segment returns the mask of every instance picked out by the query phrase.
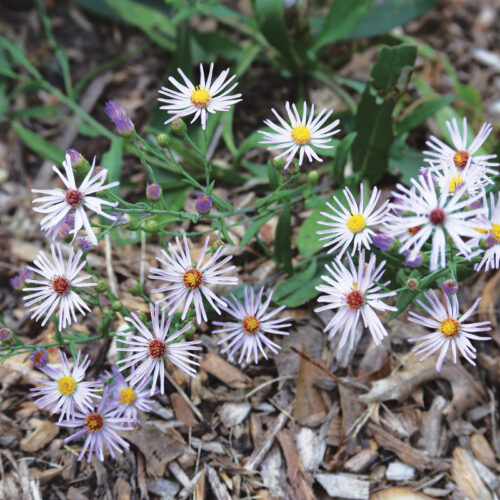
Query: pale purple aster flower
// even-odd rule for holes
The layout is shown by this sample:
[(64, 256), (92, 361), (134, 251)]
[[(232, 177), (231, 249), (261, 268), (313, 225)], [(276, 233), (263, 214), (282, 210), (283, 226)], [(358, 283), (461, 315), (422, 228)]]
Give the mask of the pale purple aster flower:
[(375, 234), (374, 227), (385, 222), (388, 210), (388, 199), (376, 208), (382, 192), (374, 186), (368, 204), (364, 207), (364, 185), (360, 183), (360, 200), (358, 205), (348, 187), (344, 188), (343, 192), (348, 204), (348, 209), (343, 205), (336, 196), (333, 197), (336, 203), (336, 207), (327, 202), (327, 205), (333, 213), (321, 212), (321, 214), (329, 219), (328, 221), (318, 221), (318, 224), (328, 227), (328, 229), (317, 231), (317, 235), (325, 235), (318, 240), (327, 242), (323, 244), (325, 248), (329, 247), (327, 254), (338, 250), (338, 256), (342, 256), (352, 242), (353, 244), (352, 255), (364, 247), (369, 249)]
[(400, 253), (410, 250), (409, 261), (414, 260), (426, 242), (431, 238), (431, 247), (430, 270), (434, 271), (440, 268), (446, 267), (446, 237), (449, 236), (459, 251), (468, 256), (471, 252), (470, 246), (463, 237), (472, 238), (477, 237), (476, 227), (470, 219), (484, 213), (483, 208), (468, 211), (467, 206), (472, 202), (481, 197), (481, 194), (464, 199), (462, 198), (467, 187), (463, 186), (451, 196), (449, 192), (449, 186), (445, 186), (437, 193), (435, 186), (422, 176), (417, 179), (411, 179), (414, 189), (409, 189), (401, 184), (396, 184), (401, 193), (392, 193), (403, 199), (403, 204), (396, 207), (403, 210), (403, 216), (389, 215), (387, 221), (386, 232), (401, 241)]
[(271, 334), (282, 335), (290, 335), (281, 329), (291, 327), (291, 323), (287, 323), (292, 317), (276, 319), (275, 316), (285, 309), (284, 305), (266, 313), (272, 299), (273, 291), (268, 292), (266, 301), (262, 301), (264, 288), (263, 286), (256, 297), (253, 290), (248, 284), (244, 288), (244, 300), (243, 304), (231, 293), (232, 302), (228, 299), (228, 306), (221, 307), (224, 311), (234, 317), (237, 321), (225, 322), (214, 322), (212, 324), (223, 328), (212, 331), (215, 333), (224, 333), (228, 335), (217, 343), (219, 344), (229, 342), (220, 352), (224, 353), (231, 349), (228, 359), (231, 360), (236, 352), (241, 349), (241, 353), (238, 362), (241, 363), (246, 354), (247, 363), (253, 355), (254, 363), (258, 363), (259, 350), (265, 359), (269, 359), (263, 347), (267, 347), (276, 355), (281, 347), (266, 336)]
[(47, 214), (41, 221), (42, 230), (49, 232), (58, 226), (61, 221), (71, 212), (74, 216), (74, 226), (70, 232), (74, 234), (74, 240), (78, 232), (83, 226), (90, 241), (97, 245), (97, 238), (93, 231), (85, 207), (106, 218), (113, 219), (111, 215), (104, 213), (101, 206), (116, 206), (117, 204), (92, 195), (118, 185), (120, 182), (105, 184), (105, 171), (93, 176), (91, 168), (80, 185), (76, 185), (74, 174), (71, 164), (69, 155), (67, 155), (63, 164), (65, 175), (54, 165), (53, 170), (62, 179), (66, 189), (52, 189), (48, 190), (32, 189), (32, 192), (46, 195), (32, 201), (43, 205), (32, 208), (37, 212)]
[(33, 278), (34, 274), (32, 270), (28, 267), (25, 267), (20, 270), (19, 275), (25, 280)]
[(40, 369), (48, 364), (49, 359), (47, 353), (43, 347), (42, 348), (34, 350), (28, 357), (33, 363), (36, 368)]
[(87, 462), (90, 463), (93, 453), (102, 462), (104, 459), (104, 450), (106, 446), (112, 458), (115, 458), (115, 452), (121, 453), (125, 449), (129, 449), (129, 444), (119, 434), (119, 432), (132, 430), (133, 420), (129, 418), (119, 415), (119, 410), (109, 398), (109, 387), (106, 387), (97, 407), (86, 408), (74, 414), (74, 418), (59, 423), (58, 425), (69, 428), (82, 428), (74, 434), (64, 440), (64, 444), (76, 439), (85, 436), (85, 440), (81, 451), (78, 457), (80, 462), (88, 450)]
[(354, 342), (356, 327), (361, 316), (365, 327), (368, 328), (376, 345), (379, 345), (387, 334), (385, 327), (375, 311), (394, 311), (398, 309), (381, 301), (397, 294), (393, 291), (382, 292), (382, 287), (386, 287), (390, 282), (381, 283), (380, 281), (384, 273), (385, 260), (376, 267), (376, 256), (372, 253), (366, 266), (364, 250), (359, 253), (359, 261), (357, 270), (349, 254), (347, 255), (348, 267), (344, 266), (338, 256), (330, 265), (324, 266), (330, 275), (320, 276), (327, 283), (316, 286), (316, 290), (325, 294), (319, 296), (318, 302), (326, 302), (326, 305), (316, 308), (316, 312), (334, 309), (338, 309), (323, 331), (328, 332), (330, 337), (335, 336), (342, 329), (342, 336), (338, 347), (343, 348), (349, 338), (351, 350), (354, 346)]
[(65, 157), (69, 156), (71, 166), (78, 166), (82, 161), (86, 161), (82, 154), (73, 148), (70, 148), (66, 150)]
[(127, 290), (131, 290), (136, 284), (137, 282), (133, 278), (129, 278), (123, 282), (123, 288)]
[(88, 281), (91, 277), (87, 274), (78, 275), (85, 264), (85, 261), (80, 262), (82, 251), (78, 250), (76, 254), (70, 253), (66, 264), (63, 259), (60, 245), (51, 245), (52, 262), (41, 250), (34, 262), (35, 268), (28, 268), (38, 274), (39, 279), (29, 279), (25, 282), (37, 285), (24, 288), (23, 290), (27, 295), (23, 298), (26, 306), (32, 311), (32, 318), (37, 321), (45, 314), (45, 318), (42, 322), (42, 326), (46, 324), (50, 317), (59, 305), (59, 330), (63, 329), (68, 325), (77, 320), (75, 309), (84, 315), (90, 308), (71, 287), (91, 287), (97, 284)]
[(422, 361), (441, 349), (436, 366), (437, 372), (441, 370), (447, 353), (451, 345), (453, 363), (457, 363), (457, 349), (464, 358), (475, 366), (476, 348), (472, 345), (471, 340), (485, 341), (492, 337), (482, 337), (475, 334), (478, 332), (491, 331), (491, 323), (487, 321), (472, 323), (464, 323), (476, 310), (481, 300), (479, 297), (464, 315), (460, 315), (457, 295), (448, 296), (444, 294), (445, 306), (440, 302), (435, 292), (431, 290), (423, 294), (427, 303), (417, 299), (417, 303), (430, 317), (423, 316), (412, 311), (409, 312), (409, 320), (413, 322), (434, 330), (433, 332), (418, 338), (410, 339), (410, 343), (424, 341), (412, 350), (417, 356), (422, 355), (419, 361)]
[(420, 251), (415, 257), (410, 250), (408, 250), (404, 252), (405, 258), (402, 263), (402, 264), (407, 266), (411, 268), (417, 268), (422, 265), (423, 259), (423, 255)]
[(19, 274), (16, 275), (10, 279), (10, 283), (13, 288), (17, 291), (21, 291), (25, 285), (25, 281), (21, 275)]
[(225, 306), (226, 302), (215, 294), (207, 285), (236, 285), (239, 279), (235, 277), (225, 277), (219, 276), (233, 270), (236, 266), (223, 267), (233, 256), (227, 256), (217, 262), (223, 251), (224, 247), (219, 247), (207, 261), (203, 262), (208, 247), (209, 237), (207, 236), (197, 263), (193, 263), (185, 234), (183, 236), (184, 248), (176, 236), (177, 250), (169, 242), (169, 254), (164, 249), (162, 252), (164, 259), (157, 256), (157, 260), (165, 266), (166, 270), (150, 267), (148, 278), (165, 281), (172, 284), (152, 290), (153, 293), (160, 292), (168, 292), (166, 296), (159, 300), (158, 304), (166, 300), (163, 310), (168, 309), (168, 315), (173, 315), (179, 305), (183, 303), (184, 307), (182, 315), (182, 321), (186, 317), (190, 304), (194, 302), (197, 323), (201, 323), (202, 319), (207, 321), (207, 317), (203, 302), (203, 297), (207, 300), (217, 313), (221, 314), (219, 306)]
[(128, 136), (134, 132), (134, 126), (131, 120), (123, 107), (120, 103), (112, 101), (107, 101), (105, 105), (105, 111), (108, 116), (112, 119), (118, 131), (121, 135)]
[(85, 238), (81, 237), (80, 236), (73, 244), (73, 248), (77, 250), (82, 250), (83, 252), (87, 252), (91, 250), (95, 245), (91, 242)]
[(124, 320), (129, 323), (137, 330), (137, 334), (122, 334), (118, 339), (120, 343), (125, 344), (126, 347), (119, 347), (118, 351), (128, 352), (128, 357), (117, 362), (117, 366), (121, 364), (120, 371), (140, 363), (132, 373), (126, 379), (131, 385), (138, 386), (152, 378), (150, 396), (154, 395), (158, 378), (160, 382), (160, 392), (164, 395), (165, 359), (167, 359), (180, 369), (189, 375), (194, 376), (196, 372), (192, 365), (198, 366), (200, 364), (195, 360), (201, 357), (191, 352), (201, 350), (200, 341), (175, 341), (193, 327), (189, 324), (181, 329), (167, 336), (173, 316), (167, 317), (164, 312), (160, 315), (159, 306), (150, 304), (152, 331), (140, 320), (137, 314), (133, 313)]
[(111, 390), (113, 396), (112, 403), (119, 409), (118, 414), (139, 423), (138, 414), (139, 410), (147, 413), (151, 411), (151, 408), (155, 401), (150, 398), (150, 391), (148, 387), (150, 380), (144, 380), (138, 385), (133, 385), (128, 383), (120, 372), (113, 365), (112, 371), (114, 379)]
[(384, 251), (390, 251), (393, 247), (395, 243), (395, 239), (391, 237), (382, 233), (374, 233), (372, 241), (373, 241), (373, 245), (378, 249)]
[(152, 183), (147, 185), (146, 192), (146, 197), (150, 200), (155, 201), (159, 200), (162, 195), (162, 189), (160, 185), (156, 183)]
[(211, 62), (208, 76), (206, 80), (202, 63), (200, 66), (200, 84), (195, 86), (186, 76), (180, 68), (177, 69), (184, 81), (184, 85), (170, 76), (169, 80), (178, 90), (172, 90), (162, 86), (158, 93), (166, 96), (166, 98), (158, 98), (159, 102), (166, 103), (159, 108), (165, 110), (173, 116), (164, 122), (166, 124), (178, 118), (194, 114), (191, 124), (200, 116), (202, 129), (206, 129), (206, 124), (209, 113), (224, 112), (229, 110), (231, 106), (241, 101), (241, 94), (230, 95), (228, 94), (238, 85), (235, 83), (228, 88), (228, 85), (232, 82), (236, 75), (232, 76), (226, 80), (230, 70), (229, 68), (225, 70), (212, 82), (212, 77), (214, 64)]
[(9, 328), (5, 327), (1, 327), (0, 330), (0, 342), (2, 342), (6, 343), (11, 341), (12, 339), (12, 332)]
[(35, 397), (40, 396), (35, 402), (39, 409), (45, 408), (49, 409), (52, 414), (60, 412), (59, 423), (64, 419), (73, 419), (75, 408), (81, 411), (84, 411), (93, 407), (92, 399), (101, 388), (101, 384), (97, 382), (84, 382), (85, 373), (90, 363), (90, 359), (87, 354), (80, 364), (80, 351), (79, 351), (73, 367), (71, 369), (66, 355), (62, 350), (58, 350), (62, 367), (50, 365), (40, 367), (40, 371), (52, 380), (45, 380), (31, 379), (41, 386), (31, 389)]
[(458, 283), (454, 280), (451, 279), (444, 281), (440, 286), (444, 294), (449, 295), (453, 295), (457, 293), (458, 291)]
[(334, 147), (330, 142), (332, 136), (338, 133), (340, 129), (336, 128), (339, 123), (338, 119), (327, 125), (324, 125), (334, 111), (324, 109), (314, 118), (314, 104), (312, 104), (308, 117), (307, 104), (304, 100), (302, 118), (299, 114), (295, 104), (291, 104), (287, 101), (285, 106), (289, 121), (288, 123), (272, 108), (272, 112), (278, 120), (279, 124), (274, 123), (268, 119), (264, 120), (264, 124), (271, 128), (271, 132), (258, 130), (264, 136), (260, 144), (268, 145), (267, 149), (284, 149), (284, 152), (274, 158), (278, 159), (285, 156), (286, 160), (284, 168), (287, 169), (297, 153), (299, 154), (299, 166), (301, 166), (305, 155), (310, 163), (314, 160), (321, 162), (323, 161), (313, 149), (330, 149)]
[(195, 203), (196, 209), (201, 215), (205, 215), (205, 214), (209, 213), (212, 207), (212, 200), (210, 196), (203, 193), (202, 193), (198, 195)]

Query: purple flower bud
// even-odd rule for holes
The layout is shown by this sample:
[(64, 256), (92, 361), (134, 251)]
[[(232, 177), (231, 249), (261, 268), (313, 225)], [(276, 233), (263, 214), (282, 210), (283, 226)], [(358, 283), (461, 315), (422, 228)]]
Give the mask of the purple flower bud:
[(124, 283), (123, 281), (123, 288), (127, 290), (130, 290), (135, 286), (136, 282), (137, 281), (132, 278), (128, 278)]
[(29, 358), (33, 363), (36, 368), (40, 368), (45, 367), (48, 363), (49, 359), (47, 354), (43, 347), (40, 349), (38, 349), (34, 351), (33, 352), (29, 357)]
[[(398, 197), (394, 197), (392, 201), (392, 204), (397, 205), (401, 205), (403, 204), (403, 200), (402, 199)], [(393, 210), (395, 214), (400, 215), (402, 214), (402, 210), (397, 208), (394, 208), (393, 206), (392, 210)]]
[(80, 236), (73, 244), (73, 248), (76, 250), (81, 250), (84, 252), (86, 252), (94, 248), (94, 244), (85, 238), (81, 237)]
[(160, 185), (156, 183), (151, 183), (153, 184), (148, 184), (146, 190), (146, 195), (149, 200), (155, 201), (159, 200), (162, 194), (162, 189)]
[(123, 213), (117, 211), (113, 211), (111, 214), (114, 218), (113, 223), (117, 220), (118, 220), (118, 224), (124, 224), (129, 222), (130, 220), (130, 218), (128, 214), (121, 214)]
[(81, 162), (85, 161), (85, 159), (81, 153), (80, 153), (76, 150), (72, 148), (66, 150), (66, 155), (69, 155), (70, 157), (71, 164), (73, 167), (81, 164)]
[(454, 280), (445, 280), (441, 285), (441, 288), (446, 295), (453, 295), (457, 293), (458, 289), (458, 283)]
[(12, 336), (12, 332), (9, 328), (3, 327), (1, 328), (0, 329), (0, 341), (3, 343), (7, 343), (11, 341), (13, 337)]
[(112, 119), (118, 131), (122, 135), (127, 136), (131, 135), (134, 131), (134, 126), (132, 122), (128, 116), (122, 105), (116, 102), (112, 101), (108, 101), (105, 105), (105, 111), (108, 116)]
[(11, 286), (17, 291), (21, 291), (23, 289), (25, 282), (23, 278), (20, 274), (18, 274), (10, 279)]
[(104, 166), (99, 165), (95, 165), (93, 168), (93, 175), (95, 176), (102, 172), (108, 170), (103, 167)]
[(198, 212), (203, 215), (207, 214), (211, 210), (212, 206), (212, 200), (210, 196), (202, 193), (197, 196), (196, 203), (195, 205)]
[(34, 274), (32, 270), (31, 270), (27, 267), (24, 268), (20, 270), (19, 274), (24, 280), (31, 279), (33, 278)]
[(409, 257), (411, 253), (409, 250), (404, 252), (405, 255), (405, 259), (402, 264), (412, 268), (416, 268), (420, 266), (422, 264), (423, 258), (422, 254), (420, 252), (414, 260), (409, 260)]
[(376, 248), (383, 251), (388, 251), (392, 249), (394, 244), (394, 238), (391, 237), (382, 233), (376, 233), (373, 237), (373, 243)]

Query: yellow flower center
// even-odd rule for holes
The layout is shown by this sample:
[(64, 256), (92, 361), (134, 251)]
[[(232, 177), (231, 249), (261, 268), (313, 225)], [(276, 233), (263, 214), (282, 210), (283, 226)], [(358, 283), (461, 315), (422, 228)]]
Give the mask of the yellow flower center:
[(456, 176), (451, 179), (449, 185), (449, 191), (452, 195), (454, 193), (463, 186), (464, 181), (462, 177), (460, 176)]
[(134, 403), (136, 399), (136, 395), (134, 390), (130, 387), (126, 387), (120, 391), (120, 403), (126, 405), (124, 404), (130, 405)]
[(58, 384), (57, 386), (60, 393), (66, 396), (70, 396), (74, 394), (77, 388), (77, 384), (73, 377), (69, 376), (64, 376), (58, 380)]
[(497, 242), (500, 242), (500, 224), (494, 224), (491, 230), (491, 231), (493, 235), (497, 240)]
[(455, 337), (460, 331), (460, 323), (454, 319), (450, 318), (448, 318), (442, 322), (440, 327), (439, 328), (439, 329), (444, 337), (449, 338)]
[(245, 333), (249, 335), (250, 335), (254, 334), (258, 332), (260, 326), (260, 322), (257, 318), (252, 316), (249, 316), (244, 319), (242, 323), (242, 327)]
[(206, 108), (211, 99), (210, 93), (206, 88), (202, 88), (198, 85), (192, 92), (191, 97), (191, 101), (194, 106), (198, 108)]
[(347, 227), (350, 231), (354, 233), (358, 233), (362, 231), (366, 226), (366, 221), (363, 215), (359, 214), (353, 214), (347, 221), (346, 223)]
[(292, 129), (291, 134), (292, 138), (295, 143), (299, 145), (303, 145), (307, 144), (310, 140), (311, 136), (310, 130), (306, 127), (302, 125), (298, 125)]
[(203, 281), (203, 276), (201, 272), (195, 269), (191, 269), (186, 271), (185, 271), (182, 278), (184, 286), (190, 290), (197, 290), (201, 288)]

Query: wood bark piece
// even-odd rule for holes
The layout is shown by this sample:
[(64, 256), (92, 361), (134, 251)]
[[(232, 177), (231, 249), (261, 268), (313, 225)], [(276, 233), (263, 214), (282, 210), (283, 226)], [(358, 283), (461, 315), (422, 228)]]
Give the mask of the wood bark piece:
[(361, 479), (356, 475), (345, 473), (325, 474), (316, 474), (315, 478), (322, 486), (331, 497), (354, 500), (369, 500), (369, 495), (370, 484), (369, 480)]
[(453, 452), (453, 456), (451, 466), (451, 472), (453, 480), (455, 483), (466, 496), (471, 499), (492, 500), (493, 498), (489, 490), (482, 481), (477, 472), (468, 453), (462, 447), (456, 447)]
[(344, 465), (345, 469), (352, 473), (359, 473), (363, 472), (378, 458), (378, 454), (376, 451), (369, 449), (364, 449), (352, 456)]
[(410, 488), (404, 487), (391, 487), (386, 489), (376, 492), (369, 496), (369, 500), (438, 500), (434, 498), (424, 494), (420, 492), (413, 492)]
[(21, 442), (21, 449), (26, 452), (33, 453), (43, 448), (59, 434), (60, 429), (58, 426), (47, 420), (40, 423), (40, 425), (32, 432), (25, 437)]
[(376, 441), (379, 446), (395, 453), (403, 463), (409, 464), (419, 470), (423, 470), (429, 468), (434, 468), (434, 470), (443, 470), (449, 467), (447, 464), (434, 459), (425, 451), (417, 449), (397, 438), (381, 427), (373, 423), (369, 423), (368, 428), (373, 434)]
[(422, 439), (423, 445), (430, 455), (434, 457), (438, 455), (438, 451), (440, 439), (441, 430), (442, 412), (446, 406), (447, 402), (445, 398), (438, 395), (433, 400), (429, 411), (423, 413), (422, 418)]
[(226, 487), (219, 477), (217, 473), (213, 467), (207, 466), (206, 468), (208, 480), (211, 488), (214, 495), (217, 500), (231, 500), (231, 498)]
[(470, 439), (470, 446), (473, 453), (478, 460), (485, 465), (491, 468), (496, 468), (496, 462), (495, 455), (488, 442), (485, 437), (481, 434), (473, 434)]
[(288, 429), (282, 429), (277, 436), (284, 454), (287, 465), (287, 472), (290, 483), (289, 493), (291, 500), (313, 500), (316, 498), (311, 487), (313, 482), (309, 475), (305, 472), (304, 467), (300, 459), (294, 440), (293, 433)]
[(177, 393), (172, 393), (170, 396), (170, 401), (171, 401), (176, 418), (184, 423), (187, 427), (192, 427), (196, 424), (196, 420), (194, 414), (189, 406), (181, 395)]
[(250, 385), (251, 379), (237, 368), (226, 361), (215, 353), (208, 353), (201, 359), (201, 368), (210, 374), (218, 378), (222, 382), (232, 388), (245, 388)]

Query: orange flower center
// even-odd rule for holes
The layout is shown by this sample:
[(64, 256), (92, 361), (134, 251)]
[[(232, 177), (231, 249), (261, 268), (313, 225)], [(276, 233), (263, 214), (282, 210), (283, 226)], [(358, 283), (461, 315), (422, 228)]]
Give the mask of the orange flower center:
[(260, 321), (255, 317), (251, 316), (247, 316), (243, 321), (242, 323), (242, 327), (244, 331), (247, 335), (252, 335), (257, 333), (259, 329), (260, 325)]
[(359, 310), (364, 304), (365, 299), (362, 293), (358, 289), (357, 283), (354, 283), (353, 287), (353, 291), (347, 294), (346, 299), (347, 304), (350, 310)]
[(88, 415), (85, 419), (85, 426), (90, 433), (96, 433), (100, 431), (104, 428), (104, 418), (102, 414), (98, 413), (93, 413)]
[(447, 338), (452, 338), (456, 336), (460, 331), (460, 324), (456, 319), (448, 318), (442, 322), (440, 328), (439, 326), (439, 331), (441, 331), (442, 335)]
[(52, 278), (51, 282), (51, 286), (54, 291), (57, 295), (63, 296), (69, 293), (70, 289), (70, 283), (68, 279), (63, 276), (56, 276)]
[(203, 276), (201, 272), (195, 269), (190, 269), (183, 274), (182, 280), (185, 287), (191, 290), (196, 290), (200, 289), (203, 281)]
[(167, 347), (165, 343), (164, 342), (157, 339), (156, 339), (149, 341), (149, 353), (150, 357), (156, 360), (158, 360), (162, 359), (165, 355), (167, 351)]
[(454, 163), (457, 168), (462, 169), (466, 167), (470, 154), (466, 151), (459, 151), (454, 155), (453, 159)]

